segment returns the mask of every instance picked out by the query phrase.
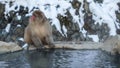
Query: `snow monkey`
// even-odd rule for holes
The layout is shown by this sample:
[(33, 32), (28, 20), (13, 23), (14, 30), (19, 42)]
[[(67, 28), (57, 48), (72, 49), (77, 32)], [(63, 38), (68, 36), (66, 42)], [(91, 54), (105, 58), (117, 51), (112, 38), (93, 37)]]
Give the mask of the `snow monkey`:
[(32, 14), (32, 15), (29, 19), (29, 23), (25, 29), (24, 36), (24, 40), (27, 44), (28, 42), (28, 49), (31, 44), (33, 45), (38, 49), (43, 49), (44, 47), (44, 45), (49, 45), (50, 48), (54, 48), (53, 40), (52, 33), (52, 26), (51, 28), (50, 24), (47, 19), (43, 12), (39, 10), (35, 10)]

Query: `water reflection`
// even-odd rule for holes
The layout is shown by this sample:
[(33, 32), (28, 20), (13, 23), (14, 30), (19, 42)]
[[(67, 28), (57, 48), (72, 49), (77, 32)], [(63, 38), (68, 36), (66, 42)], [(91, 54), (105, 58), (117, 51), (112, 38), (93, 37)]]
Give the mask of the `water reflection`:
[(14, 53), (7, 54), (1, 55), (0, 56), (0, 68), (119, 68), (120, 66), (119, 57), (112, 56), (102, 51), (98, 50), (56, 50), (51, 52), (46, 51), (42, 52), (32, 51), (26, 52), (22, 51)]

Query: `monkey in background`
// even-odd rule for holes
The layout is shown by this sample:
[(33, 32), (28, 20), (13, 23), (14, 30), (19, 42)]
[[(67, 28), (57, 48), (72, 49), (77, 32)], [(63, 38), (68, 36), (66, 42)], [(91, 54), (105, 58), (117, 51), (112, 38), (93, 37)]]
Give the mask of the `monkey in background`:
[(44, 47), (44, 45), (49, 45), (50, 48), (54, 48), (53, 40), (52, 33), (52, 26), (51, 28), (50, 24), (47, 19), (43, 12), (39, 10), (37, 10), (33, 12), (31, 17), (29, 19), (29, 23), (27, 27), (25, 29), (24, 36), (24, 40), (27, 44), (28, 42), (28, 49), (30, 45), (34, 45), (37, 49), (43, 49)]

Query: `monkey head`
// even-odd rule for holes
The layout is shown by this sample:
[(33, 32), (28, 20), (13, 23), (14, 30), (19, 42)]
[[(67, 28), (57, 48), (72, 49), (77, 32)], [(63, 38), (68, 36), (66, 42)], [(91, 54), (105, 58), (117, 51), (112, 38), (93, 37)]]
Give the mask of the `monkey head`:
[(31, 24), (32, 23), (39, 22), (41, 23), (44, 23), (46, 20), (47, 19), (43, 12), (39, 10), (35, 10), (32, 14), (32, 15), (29, 20)]

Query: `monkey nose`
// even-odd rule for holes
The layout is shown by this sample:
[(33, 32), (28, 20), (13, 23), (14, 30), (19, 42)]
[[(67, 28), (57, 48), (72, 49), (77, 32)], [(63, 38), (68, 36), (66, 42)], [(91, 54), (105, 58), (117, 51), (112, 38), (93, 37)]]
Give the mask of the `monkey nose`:
[(31, 16), (31, 18), (30, 19), (34, 21), (35, 20), (35, 16)]

